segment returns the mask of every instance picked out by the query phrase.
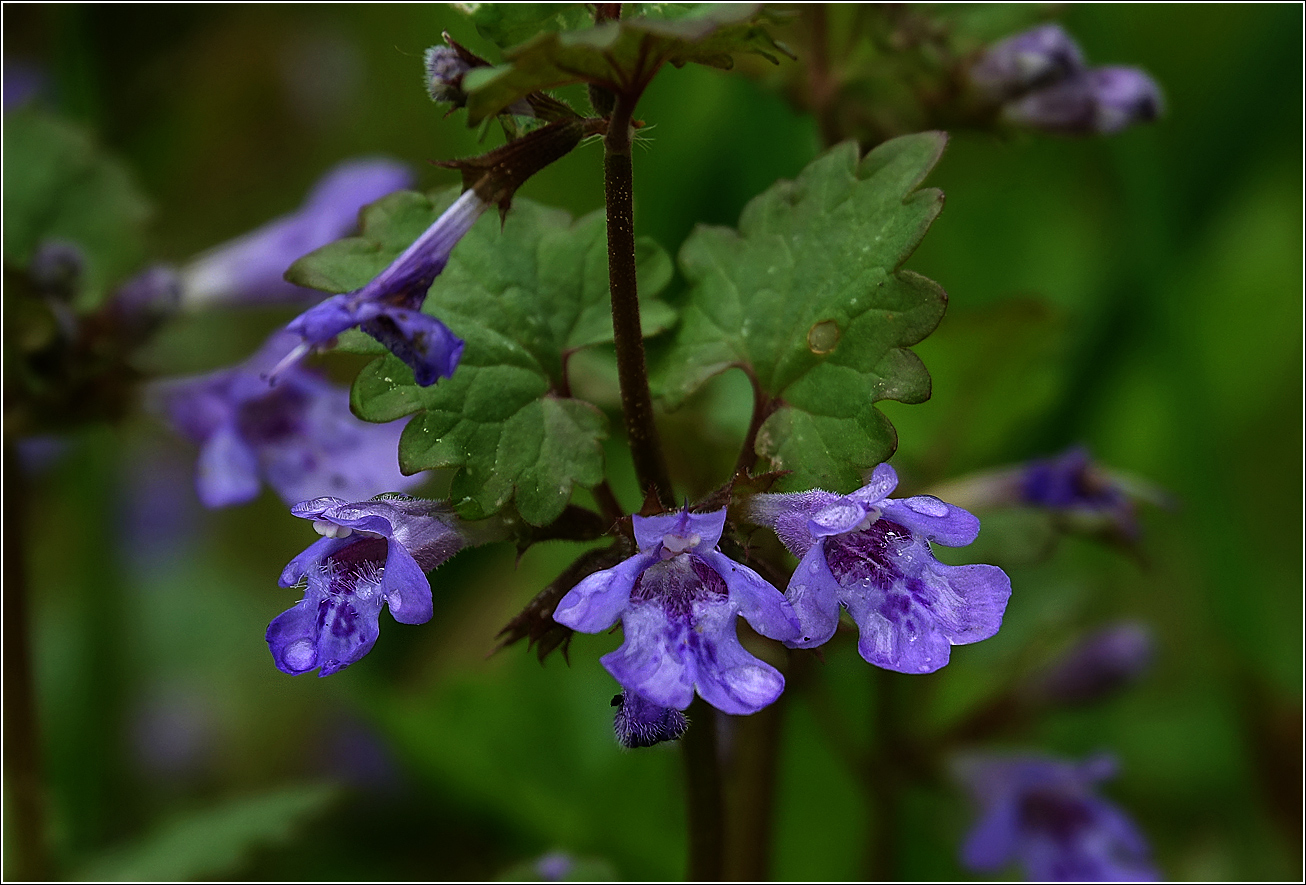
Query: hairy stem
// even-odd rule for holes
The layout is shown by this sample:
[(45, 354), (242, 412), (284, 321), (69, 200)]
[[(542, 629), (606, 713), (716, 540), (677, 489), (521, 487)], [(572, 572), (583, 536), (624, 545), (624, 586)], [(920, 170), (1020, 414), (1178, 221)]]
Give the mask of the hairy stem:
[(4, 780), (12, 814), (13, 851), (6, 851), (5, 879), (46, 881), (53, 873), (47, 838), (45, 795), (41, 775), (38, 721), (29, 637), (30, 631), (26, 579), (23, 525), (25, 517), (24, 483), (11, 442), (4, 449), (4, 503), (7, 513), (13, 515), (3, 536), (3, 660)]
[(631, 118), (637, 95), (619, 95), (605, 135), (605, 190), (610, 289), (616, 353), (623, 411), (637, 478), (643, 491), (653, 490), (663, 506), (669, 509), (674, 506), (674, 496), (654, 419), (639, 313), (633, 222), (633, 172), (631, 152)]
[(686, 792), (689, 858), (686, 878), (690, 881), (720, 881), (723, 877), (723, 853), (725, 826), (716, 723), (716, 710), (696, 696), (688, 711), (691, 724), (681, 741), (686, 771)]

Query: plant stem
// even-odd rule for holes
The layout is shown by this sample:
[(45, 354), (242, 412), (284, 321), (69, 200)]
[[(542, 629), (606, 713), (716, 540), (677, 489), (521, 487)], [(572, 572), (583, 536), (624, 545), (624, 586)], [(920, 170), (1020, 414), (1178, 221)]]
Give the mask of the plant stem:
[(688, 710), (691, 724), (681, 741), (685, 765), (689, 861), (686, 879), (692, 881), (720, 881), (723, 877), (723, 850), (725, 827), (716, 724), (716, 710), (697, 696)]
[(664, 507), (674, 508), (674, 495), (654, 420), (640, 320), (636, 278), (635, 245), (633, 225), (633, 170), (631, 152), (631, 119), (638, 93), (619, 95), (604, 139), (605, 190), (610, 290), (616, 353), (624, 417), (637, 478), (643, 491), (653, 490)]
[(724, 854), (724, 879), (734, 881), (766, 881), (769, 877), (772, 846), (773, 810), (782, 727), (788, 696), (787, 692), (769, 706), (751, 715), (735, 718), (734, 751), (727, 776), (726, 844)]
[(13, 864), (4, 870), (5, 879), (47, 881), (53, 874), (47, 839), (46, 805), (41, 773), (37, 710), (31, 656), (23, 529), (26, 518), (24, 480), (11, 442), (4, 449), (4, 507), (11, 516), (3, 536), (3, 695), (4, 745), (3, 767), (6, 791), (12, 799), (14, 846), (5, 856)]
[(756, 439), (762, 425), (778, 406), (778, 401), (769, 397), (763, 393), (756, 379), (749, 371), (754, 397), (754, 402), (751, 420), (734, 469), (734, 476), (738, 476), (741, 472), (746, 474), (750, 472), (757, 462)]
[(904, 775), (901, 763), (904, 759), (900, 695), (902, 681), (900, 675), (872, 667), (874, 694), (874, 734), (868, 768), (868, 797), (871, 807), (872, 832), (868, 841), (867, 878), (889, 882), (896, 878), (898, 863), (898, 818)]

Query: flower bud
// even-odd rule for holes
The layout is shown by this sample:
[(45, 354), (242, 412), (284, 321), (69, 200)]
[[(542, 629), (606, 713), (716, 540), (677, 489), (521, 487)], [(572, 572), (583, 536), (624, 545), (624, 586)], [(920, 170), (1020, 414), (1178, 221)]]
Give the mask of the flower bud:
[(427, 49), (424, 56), (426, 85), (431, 98), (437, 102), (448, 103), (456, 107), (464, 107), (467, 97), (461, 87), (463, 77), (473, 66), (456, 49), (446, 46), (434, 46)]
[(982, 91), (999, 101), (1017, 97), (1037, 88), (1053, 84), (1083, 71), (1084, 59), (1079, 46), (1059, 25), (1048, 23), (1010, 37), (991, 46), (969, 71), (970, 78)]
[(77, 244), (62, 239), (50, 239), (42, 242), (37, 248), (28, 266), (28, 275), (32, 282), (42, 293), (70, 303), (76, 294), (86, 269), (86, 260), (83, 251)]
[(1091, 70), (1031, 93), (1005, 106), (1002, 114), (1011, 123), (1037, 129), (1071, 135), (1113, 134), (1136, 123), (1153, 121), (1161, 115), (1163, 103), (1159, 87), (1148, 75), (1139, 69), (1122, 67), (1105, 67)]

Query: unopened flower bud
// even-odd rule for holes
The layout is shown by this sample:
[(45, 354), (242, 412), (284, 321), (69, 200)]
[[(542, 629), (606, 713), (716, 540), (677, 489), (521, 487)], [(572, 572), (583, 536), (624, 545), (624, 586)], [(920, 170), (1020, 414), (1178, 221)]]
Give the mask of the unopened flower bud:
[(1016, 97), (1080, 73), (1084, 67), (1083, 55), (1078, 45), (1059, 25), (1048, 23), (993, 44), (970, 70), (970, 79), (984, 92), (999, 101)]
[(1088, 703), (1102, 699), (1121, 690), (1139, 678), (1150, 665), (1154, 655), (1154, 643), (1152, 633), (1146, 625), (1136, 622), (1121, 622), (1087, 635), (1052, 663), (1031, 682), (1032, 694), (1041, 702), (1071, 705)]
[(455, 108), (465, 106), (467, 96), (461, 87), (463, 77), (473, 66), (456, 49), (446, 46), (434, 46), (427, 49), (424, 56), (426, 85), (432, 101), (452, 104)]
[(1105, 67), (1091, 70), (1031, 93), (1005, 106), (1003, 113), (1008, 121), (1022, 126), (1071, 135), (1113, 134), (1137, 123), (1153, 121), (1161, 115), (1163, 104), (1160, 89), (1148, 75), (1139, 69), (1122, 67)]
[(86, 260), (82, 249), (75, 243), (58, 239), (50, 239), (42, 242), (37, 248), (28, 266), (28, 274), (33, 284), (44, 294), (68, 302), (74, 298), (86, 268)]

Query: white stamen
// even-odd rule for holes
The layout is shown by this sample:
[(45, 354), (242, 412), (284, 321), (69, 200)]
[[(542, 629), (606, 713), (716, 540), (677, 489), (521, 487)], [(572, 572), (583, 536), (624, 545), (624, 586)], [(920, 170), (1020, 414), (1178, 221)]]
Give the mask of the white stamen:
[(337, 539), (350, 536), (353, 532), (351, 528), (335, 524), (326, 520), (314, 520), (313, 525), (314, 529), (321, 535), (327, 538)]

